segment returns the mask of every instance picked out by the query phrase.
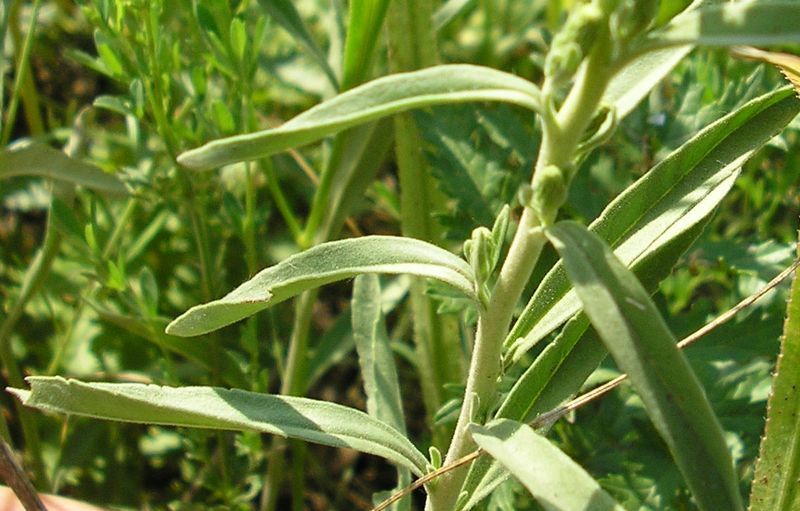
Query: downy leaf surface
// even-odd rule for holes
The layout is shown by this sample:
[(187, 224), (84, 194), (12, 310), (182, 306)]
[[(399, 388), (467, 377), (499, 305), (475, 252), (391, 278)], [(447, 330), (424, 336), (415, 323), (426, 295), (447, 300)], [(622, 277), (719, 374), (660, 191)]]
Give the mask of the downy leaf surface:
[(33, 176), (44, 177), (85, 187), (103, 193), (115, 196), (125, 196), (129, 193), (126, 187), (116, 176), (107, 173), (95, 166), (70, 157), (63, 152), (36, 141), (17, 144), (0, 151), (0, 179), (9, 178), (17, 176)]
[(244, 431), (256, 431), (336, 447), (345, 447), (383, 457), (420, 475), (425, 471), (426, 459), (405, 436), (394, 428), (358, 410), (334, 403), (306, 398), (264, 394), (213, 387), (170, 387), (154, 385), (117, 383), (88, 383), (56, 377), (29, 377), (30, 390), (10, 389), (25, 405), (47, 411), (127, 422)]
[(476, 443), (498, 461), (525, 486), (544, 509), (548, 511), (621, 511), (625, 509), (613, 500), (587, 472), (549, 441), (527, 425), (506, 419), (500, 419), (485, 426), (471, 425), (469, 430)]
[(508, 102), (536, 111), (540, 110), (540, 92), (534, 84), (511, 74), (480, 66), (458, 64), (437, 66), (417, 71), (395, 74), (377, 79), (343, 93), (308, 110), (277, 128), (217, 140), (182, 154), (178, 158), (179, 163), (192, 169), (208, 169), (236, 162), (256, 159), (316, 141), (341, 130), (411, 109), (440, 104), (489, 101)]
[(366, 236), (358, 238), (323, 243), (286, 259), (274, 266), (265, 269), (221, 299), (191, 308), (167, 326), (166, 332), (171, 335), (192, 336), (210, 332), (250, 316), (268, 307), (308, 290), (366, 273), (406, 274), (437, 279), (452, 286), (470, 297), (475, 298), (475, 285), (472, 270), (464, 260), (445, 250), (417, 239), (388, 236)]

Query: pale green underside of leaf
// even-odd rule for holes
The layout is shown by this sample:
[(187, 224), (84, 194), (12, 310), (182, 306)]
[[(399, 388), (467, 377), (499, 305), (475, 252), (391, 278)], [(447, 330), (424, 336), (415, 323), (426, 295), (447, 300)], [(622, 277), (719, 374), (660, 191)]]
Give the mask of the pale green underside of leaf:
[(466, 262), (453, 254), (431, 244), (416, 239), (387, 236), (367, 236), (325, 243), (290, 257), (276, 265), (262, 271), (221, 299), (191, 308), (167, 326), (166, 332), (171, 335), (188, 336), (198, 335), (215, 330), (250, 316), (268, 307), (308, 290), (366, 273), (409, 274), (422, 277), (434, 278), (452, 286), (471, 298), (476, 299), (473, 272)]
[(545, 232), (562, 258), (587, 315), (620, 369), (627, 373), (631, 382), (642, 400), (649, 416), (666, 443), (701, 509), (710, 511), (743, 509), (731, 458), (726, 446), (721, 428), (698, 380), (647, 292), (635, 277), (600, 238), (575, 222), (560, 222)]
[(54, 412), (127, 422), (244, 431), (257, 431), (337, 447), (345, 447), (383, 457), (419, 475), (425, 471), (426, 459), (400, 432), (360, 411), (333, 403), (297, 397), (271, 395), (212, 387), (172, 387), (138, 384), (88, 383), (56, 377), (29, 377), (30, 390), (8, 389), (27, 406)]
[(23, 144), (17, 144), (0, 152), (0, 179), (22, 176), (35, 176), (48, 178), (85, 187), (99, 192), (117, 196), (124, 196), (128, 194), (128, 190), (122, 182), (116, 177), (103, 171), (95, 166), (69, 157), (64, 153), (39, 142), (27, 142)]
[(759, 458), (756, 464), (754, 480), (751, 493), (749, 510), (754, 511), (795, 511), (800, 508), (800, 369), (800, 297), (800, 281), (795, 274), (788, 306), (788, 314), (784, 327), (784, 335), (769, 399), (765, 434), (761, 444)]
[(506, 419), (490, 422), (485, 428), (474, 424), (468, 429), (476, 443), (499, 462), (527, 488), (545, 510), (562, 511), (605, 510), (624, 511), (622, 507), (614, 501), (586, 471), (545, 438), (537, 434), (527, 425)]
[(440, 104), (489, 101), (508, 102), (536, 111), (540, 111), (540, 92), (535, 85), (517, 76), (481, 66), (465, 65), (443, 65), (407, 73), (402, 73), (379, 78), (341, 94), (310, 109), (277, 128), (213, 141), (201, 147), (181, 154), (178, 159), (180, 164), (193, 169), (208, 169), (231, 163), (259, 158), (294, 147), (310, 143), (347, 128), (411, 109)]
[[(733, 184), (743, 164), (760, 148), (792, 120), (800, 109), (800, 103), (793, 97), (790, 87), (757, 98), (706, 128), (671, 154), (615, 199), (589, 227), (614, 248), (615, 253), (624, 263), (636, 271), (640, 262), (645, 261), (711, 214)], [(581, 307), (559, 262), (544, 278), (506, 340), (514, 360), (518, 360), (521, 355), (579, 311)]]
[(650, 49), (666, 46), (689, 44), (714, 45), (762, 45), (795, 43), (800, 42), (800, 3), (793, 1), (756, 1), (752, 2), (742, 1), (705, 6), (678, 16), (662, 29), (653, 33), (645, 44)]

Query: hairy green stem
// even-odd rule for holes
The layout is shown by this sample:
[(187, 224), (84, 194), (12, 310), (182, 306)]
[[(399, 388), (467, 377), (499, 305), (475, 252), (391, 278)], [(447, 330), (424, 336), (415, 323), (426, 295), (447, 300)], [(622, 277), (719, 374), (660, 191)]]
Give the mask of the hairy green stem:
[[(472, 422), (483, 423), (489, 408), (496, 398), (498, 380), (501, 373), (501, 359), (503, 343), (511, 324), (514, 309), (535, 266), (546, 240), (541, 230), (538, 213), (526, 207), (486, 308), (481, 311), (462, 409), (456, 427), (444, 464), (450, 464), (475, 448), (466, 428)], [(574, 151), (600, 103), (606, 86), (611, 76), (609, 59), (610, 38), (607, 30), (602, 30), (593, 49), (561, 108), (555, 116), (546, 111), (543, 121), (543, 138), (534, 173), (552, 165), (565, 169), (571, 165)], [(430, 495), (426, 510), (449, 511), (456, 503), (467, 469), (463, 467), (444, 474)], [(546, 91), (552, 90), (551, 84), (547, 81), (542, 88)], [(546, 216), (555, 217), (555, 212), (546, 212)]]

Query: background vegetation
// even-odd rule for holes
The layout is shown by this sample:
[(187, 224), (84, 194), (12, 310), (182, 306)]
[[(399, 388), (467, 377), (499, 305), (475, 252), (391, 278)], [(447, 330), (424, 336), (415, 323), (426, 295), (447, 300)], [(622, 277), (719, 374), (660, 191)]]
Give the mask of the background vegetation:
[[(20, 375), (59, 375), (95, 381), (224, 386), (263, 392), (302, 394), (366, 409), (350, 324), (350, 283), (338, 284), (302, 298), (299, 306), (286, 301), (249, 321), (194, 340), (164, 335), (165, 324), (192, 306), (221, 296), (260, 270), (325, 239), (360, 234), (410, 234), (391, 144), (391, 129), (378, 124), (373, 133), (353, 134), (371, 142), (360, 160), (374, 167), (375, 175), (358, 195), (338, 197), (347, 207), (334, 211), (316, 203), (320, 187), (337, 185), (320, 181), (321, 169), (341, 164), (342, 138), (210, 172), (191, 172), (176, 164), (176, 155), (216, 138), (275, 126), (342, 90), (398, 69), (387, 55), (384, 33), (365, 34), (361, 55), (339, 63), (346, 40), (347, 6), (340, 0), (293, 1), (305, 31), (287, 31), (293, 20), (282, 19), (278, 1), (167, 0), (3, 1), (4, 60), (2, 145), (24, 137), (61, 149), (121, 180), (125, 188), (94, 183), (76, 188), (27, 175), (1, 181), (0, 290), (5, 384), (21, 387)], [(2, 395), (3, 414), (12, 444), (21, 452), (38, 488), (110, 507), (160, 509), (250, 509), (260, 504), (268, 469), (272, 438), (264, 435), (128, 424), (52, 415), (22, 409), (12, 396)], [(653, 297), (679, 339), (750, 295), (793, 261), (800, 203), (797, 120), (751, 159), (707, 228)], [(701, 128), (784, 82), (775, 68), (736, 59), (723, 49), (695, 50), (622, 121), (610, 141), (583, 161), (561, 215), (588, 223), (620, 192)], [(516, 205), (518, 186), (529, 181), (538, 145), (534, 117), (513, 106), (472, 104), (429, 108), (412, 114), (426, 163), (431, 166), (429, 226), (436, 241), (456, 253), (475, 226), (490, 226), (504, 204)], [(555, 424), (550, 437), (628, 509), (691, 509), (693, 505), (679, 473), (632, 388), (624, 387)], [(775, 290), (686, 352), (726, 432), (744, 495), (750, 486), (786, 305), (788, 285)], [(553, 0), (448, 1), (435, 15), (439, 61), (484, 64), (538, 82), (543, 73), (544, 53), (573, 2)], [(408, 282), (388, 278), (383, 280), (388, 333), (397, 360), (409, 432), (417, 445), (442, 444), (454, 424), (466, 361), (453, 353), (433, 354), (433, 376), (412, 341), (418, 309), (409, 308)], [(317, 446), (293, 447), (277, 499), (298, 509), (371, 509), (373, 492), (394, 488), (396, 474), (384, 461), (349, 451)], [(475, 317), (441, 288), (417, 290), (459, 335), (455, 353), (462, 353)], [(310, 318), (310, 355), (297, 379), (287, 376), (287, 346), (304, 304)], [(504, 483), (492, 496), (487, 509), (538, 509), (520, 484)], [(583, 387), (590, 388), (620, 374), (609, 358)], [(557, 254), (548, 248), (534, 273), (540, 276), (554, 263)], [(49, 271), (30, 276), (43, 258)], [(664, 1), (665, 10), (689, 3)], [(348, 216), (339, 234), (337, 214)]]

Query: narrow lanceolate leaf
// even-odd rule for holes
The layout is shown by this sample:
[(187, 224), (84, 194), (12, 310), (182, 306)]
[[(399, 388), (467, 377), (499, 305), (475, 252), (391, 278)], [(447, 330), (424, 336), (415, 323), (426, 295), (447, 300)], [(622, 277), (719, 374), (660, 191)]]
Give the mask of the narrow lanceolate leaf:
[(390, 425), (400, 431), (405, 433), (405, 427), (399, 383), (394, 359), (385, 328), (382, 310), (380, 281), (377, 275), (369, 274), (356, 277), (353, 289), (352, 307), (352, 329), (367, 400), (367, 412), (372, 416)]
[(469, 428), (475, 442), (499, 462), (526, 487), (543, 508), (549, 511), (582, 511), (586, 510), (601, 511), (621, 511), (625, 509), (613, 500), (586, 471), (545, 438), (537, 434), (528, 425), (505, 419), (489, 423), (485, 428), (474, 424)]
[[(602, 104), (612, 105), (616, 112), (617, 118), (621, 119), (628, 115), (649, 92), (694, 48), (691, 44), (686, 46), (670, 47), (655, 51), (639, 54), (625, 65), (611, 80), (604, 93)], [(704, 0), (695, 0), (690, 7), (673, 18), (671, 23), (680, 25), (684, 17), (690, 15), (693, 9), (702, 5)]]
[(138, 384), (88, 383), (56, 377), (29, 377), (30, 390), (8, 389), (26, 405), (48, 411), (128, 422), (217, 429), (263, 432), (330, 446), (350, 448), (383, 457), (420, 475), (425, 469), (426, 459), (401, 433), (384, 423), (360, 411), (333, 403), (305, 398), (271, 395), (212, 387), (172, 387)]
[(409, 238), (386, 236), (367, 236), (359, 238), (336, 241), (322, 244), (288, 258), (276, 265), (262, 271), (221, 299), (194, 307), (170, 323), (165, 331), (169, 334), (183, 336), (200, 335), (220, 328), (250, 316), (268, 307), (308, 290), (366, 273), (408, 274), (436, 279), (450, 285), (475, 299), (475, 285), (471, 268), (464, 260), (445, 250), (425, 242)]
[(540, 92), (535, 85), (514, 75), (484, 67), (468, 65), (443, 65), (412, 72), (395, 74), (377, 79), (343, 93), (308, 110), (277, 128), (218, 140), (180, 155), (178, 161), (187, 168), (206, 169), (231, 163), (259, 158), (294, 147), (310, 143), (342, 130), (403, 111), (439, 104), (488, 101), (506, 102), (519, 105), (536, 111), (540, 110)]
[(778, 1), (731, 2), (705, 6), (676, 17), (662, 29), (651, 34), (646, 44), (648, 49), (687, 44), (712, 45), (762, 45), (795, 43), (800, 42), (800, 3), (793, 0)]
[[(705, 221), (731, 188), (743, 164), (798, 114), (800, 103), (793, 96), (790, 87), (757, 98), (709, 126), (672, 153), (610, 203), (589, 228), (613, 247), (617, 256), (643, 280), (652, 280), (650, 273), (661, 271), (658, 267), (650, 268), (647, 262), (672, 246), (675, 240)], [(511, 348), (515, 359), (579, 311), (581, 306), (573, 291), (560, 262), (545, 277), (505, 341)]]
[(100, 192), (118, 196), (128, 195), (128, 191), (124, 184), (116, 177), (103, 171), (96, 166), (68, 157), (65, 153), (38, 142), (29, 142), (22, 144), (17, 144), (4, 150), (0, 151), (0, 179), (18, 176), (35, 176), (44, 177), (85, 187)]
[(617, 118), (621, 119), (628, 115), (650, 91), (666, 77), (672, 70), (694, 47), (687, 45), (686, 46), (672, 47), (642, 54), (624, 66), (612, 79), (607, 87), (603, 97), (602, 104), (612, 105), (616, 112)]
[(587, 315), (621, 370), (625, 371), (644, 404), (650, 418), (667, 445), (700, 508), (707, 511), (743, 509), (732, 461), (724, 440), (722, 430), (697, 378), (645, 289), (603, 241), (584, 227), (574, 222), (561, 222), (545, 231), (564, 262), (569, 277), (576, 289)]
[[(369, 415), (391, 426), (406, 435), (406, 430), (400, 388), (395, 362), (384, 323), (380, 281), (376, 274), (356, 276), (353, 289), (352, 307), (352, 318), (353, 336), (358, 356), (367, 402), (367, 411)], [(398, 467), (398, 490), (411, 483), (411, 476), (407, 468)], [(407, 498), (395, 505), (394, 510), (410, 510), (410, 499)]]
[(800, 280), (795, 274), (788, 306), (788, 315), (785, 323), (781, 350), (772, 384), (772, 392), (769, 399), (765, 434), (761, 442), (760, 453), (756, 466), (749, 507), (750, 511), (791, 511), (800, 509), (800, 370), (800, 288)]

